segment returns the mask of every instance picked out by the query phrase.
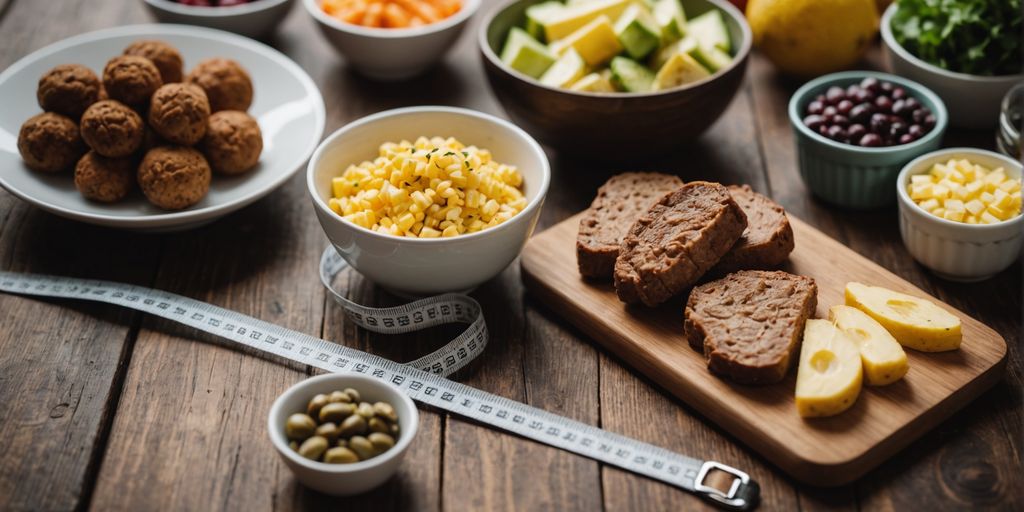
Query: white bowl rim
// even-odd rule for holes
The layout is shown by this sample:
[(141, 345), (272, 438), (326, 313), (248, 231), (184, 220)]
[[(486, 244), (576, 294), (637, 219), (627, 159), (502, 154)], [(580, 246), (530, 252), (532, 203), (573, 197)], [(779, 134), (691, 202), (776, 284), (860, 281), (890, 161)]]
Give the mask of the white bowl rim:
[(169, 0), (142, 0), (146, 3), (158, 9), (182, 15), (209, 18), (220, 18), (240, 16), (271, 9), (283, 3), (289, 3), (294, 0), (255, 0), (248, 3), (231, 6), (195, 6), (182, 4)]
[(923, 161), (946, 155), (958, 154), (967, 156), (974, 155), (980, 155), (996, 159), (1003, 162), (1006, 167), (1016, 168), (1020, 172), (1023, 168), (1021, 163), (1005, 155), (988, 150), (966, 147), (954, 147), (941, 149), (924, 154), (907, 163), (900, 172), (897, 178), (897, 193), (902, 206), (911, 209), (920, 214), (920, 217), (926, 218), (935, 223), (957, 229), (968, 229), (978, 231), (989, 231), (1004, 230), (1010, 227), (1018, 227), (1024, 220), (1024, 214), (1019, 214), (1012, 219), (993, 224), (968, 224), (937, 217), (923, 210), (910, 198), (905, 185), (911, 175), (923, 174), (923, 172), (915, 172), (915, 168), (920, 165)]
[(974, 75), (947, 70), (925, 61), (912, 54), (897, 42), (891, 28), (891, 22), (898, 4), (894, 1), (884, 12), (881, 19), (881, 30), (882, 38), (888, 48), (905, 60), (914, 64), (919, 67), (935, 74), (954, 79), (986, 83), (1001, 83), (1011, 81), (1024, 81), (1024, 73), (1009, 75), (996, 75), (992, 76)]
[[(948, 112), (942, 99), (927, 87), (909, 79), (889, 73), (867, 70), (852, 70), (833, 73), (815, 78), (802, 85), (790, 98), (787, 108), (791, 124), (802, 133), (816, 142), (832, 148), (867, 154), (882, 154), (903, 151), (923, 145), (942, 135), (948, 126)], [(933, 113), (936, 117), (936, 126), (923, 137), (909, 143), (880, 147), (864, 147), (835, 141), (809, 129), (803, 122), (803, 116), (798, 110), (799, 103), (808, 95), (811, 89), (836, 82), (858, 77), (862, 79), (871, 77), (895, 83), (905, 88), (914, 89), (913, 93), (925, 96), (937, 107)]]
[[(158, 37), (162, 35), (202, 36), (214, 39), (227, 40), (266, 56), (278, 64), (290, 70), (316, 101), (315, 116), (317, 137), (311, 139), (302, 152), (307, 158), (313, 151), (324, 130), (326, 119), (326, 113), (322, 95), (310, 76), (296, 63), (280, 52), (262, 43), (230, 32), (204, 27), (190, 25), (157, 23), (121, 26), (89, 32), (61, 40), (43, 47), (23, 57), (0, 73), (0, 84), (39, 59), (66, 48), (108, 37), (130, 35)], [(125, 228), (147, 228), (176, 226), (189, 221), (199, 222), (217, 218), (254, 202), (275, 190), (299, 171), (303, 167), (300, 163), (292, 169), (267, 182), (257, 193), (200, 209), (126, 217), (70, 209), (53, 203), (43, 202), (16, 189), (4, 179), (4, 173), (0, 173), (0, 186), (18, 198), (44, 210), (76, 220), (84, 220)]]
[(435, 33), (463, 23), (467, 20), (477, 11), (483, 0), (462, 0), (462, 6), (456, 13), (440, 21), (418, 27), (408, 28), (388, 28), (366, 27), (344, 22), (333, 17), (324, 12), (320, 7), (318, 0), (302, 0), (302, 4), (314, 19), (320, 23), (338, 31), (366, 37), (384, 39), (393, 39), (410, 38)]
[[(403, 453), (416, 435), (418, 431), (419, 415), (415, 403), (408, 395), (379, 379), (356, 373), (327, 373), (304, 379), (294, 384), (286, 390), (273, 402), (268, 415), (268, 435), (277, 450), (292, 461), (308, 469), (331, 474), (347, 474), (361, 472), (382, 465)], [(395, 446), (380, 455), (367, 460), (349, 464), (330, 464), (309, 460), (299, 455), (288, 446), (282, 433), (283, 427), (275, 422), (275, 418), (283, 407), (284, 398), (298, 394), (312, 384), (335, 379), (352, 380), (380, 384), (389, 389), (398, 401), (404, 402), (411, 412), (406, 425), (401, 431)], [(347, 387), (358, 387), (358, 384), (348, 384)]]
[(622, 92), (606, 93), (582, 91), (577, 91), (552, 86), (542, 83), (537, 79), (524, 74), (505, 65), (489, 45), (487, 39), (487, 34), (490, 24), (498, 14), (514, 4), (525, 0), (507, 0), (492, 9), (480, 25), (478, 36), (478, 43), (482, 52), (489, 61), (500, 69), (514, 77), (541, 88), (571, 96), (577, 96), (597, 98), (640, 98), (662, 96), (689, 90), (713, 81), (731, 71), (742, 61), (748, 60), (752, 47), (753, 35), (745, 16), (732, 3), (722, 0), (703, 0), (720, 10), (727, 11), (739, 24), (743, 35), (743, 39), (738, 50), (729, 65), (702, 79), (665, 90), (648, 92)]
[[(522, 129), (510, 122), (486, 113), (464, 108), (441, 106), (418, 106), (387, 110), (358, 119), (343, 126), (324, 139), (309, 160), (307, 167), (307, 187), (316, 207), (343, 224), (373, 238), (392, 243), (429, 244), (453, 244), (490, 236), (509, 228), (513, 224), (530, 217), (533, 211), (541, 206), (547, 194), (550, 182), (550, 164), (540, 144)], [(541, 183), (537, 194), (524, 209), (506, 221), (474, 233), (469, 233), (447, 238), (423, 238), (401, 237), (377, 232), (347, 221), (332, 210), (321, 198), (314, 179), (317, 164), (328, 147), (352, 130), (388, 118), (412, 114), (417, 115), (436, 113), (448, 113), (472, 117), (506, 127), (525, 141), (541, 160)]]

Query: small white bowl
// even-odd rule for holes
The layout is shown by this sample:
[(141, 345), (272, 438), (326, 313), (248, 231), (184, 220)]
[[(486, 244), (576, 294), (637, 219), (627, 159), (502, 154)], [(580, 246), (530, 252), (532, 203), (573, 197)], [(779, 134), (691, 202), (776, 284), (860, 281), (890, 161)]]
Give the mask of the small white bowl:
[(971, 282), (985, 280), (1007, 268), (1020, 257), (1024, 232), (1024, 217), (1020, 216), (995, 224), (968, 224), (939, 218), (923, 210), (910, 198), (907, 188), (913, 175), (927, 173), (934, 164), (964, 158), (991, 169), (1003, 167), (1008, 175), (1019, 180), (1022, 175), (1022, 164), (999, 153), (972, 148), (950, 148), (926, 154), (908, 163), (900, 172), (897, 182), (901, 235), (906, 247), (913, 257), (940, 277), (954, 281)]
[(304, 7), (316, 21), (321, 31), (330, 44), (358, 71), (371, 78), (384, 81), (402, 80), (418, 75), (440, 59), (455, 42), (472, 16), (480, 6), (482, 0), (463, 0), (461, 9), (449, 17), (438, 22), (414, 28), (400, 29), (373, 28), (347, 23), (330, 16), (321, 9), (319, 0), (302, 0)]
[(880, 29), (892, 73), (917, 82), (929, 88), (942, 98), (949, 112), (950, 124), (955, 127), (973, 129), (993, 129), (998, 125), (1001, 100), (1009, 89), (1015, 85), (1024, 81), (1024, 74), (997, 76), (979, 76), (949, 71), (921, 60), (902, 47), (895, 39), (891, 26), (892, 18), (898, 6), (895, 2), (883, 13)]
[(233, 32), (247, 37), (256, 38), (268, 34), (286, 18), (295, 0), (258, 0), (237, 6), (217, 7), (206, 7), (185, 5), (169, 0), (143, 0), (148, 8), (159, 21), (165, 23), (189, 24)]
[[(340, 254), (355, 270), (376, 283), (401, 295), (412, 296), (468, 291), (498, 274), (519, 254), (536, 225), (550, 181), (550, 165), (540, 145), (524, 131), (507, 121), (472, 110), (435, 106), (391, 110), (372, 115), (348, 124), (328, 137), (313, 154), (307, 169), (307, 183), (317, 216), (328, 238)], [(449, 238), (423, 239), (391, 236), (366, 229), (344, 219), (329, 208), (332, 178), (341, 175), (348, 166), (377, 158), (379, 146), (386, 142), (413, 141), (422, 136), (454, 137), (465, 144), (489, 150), (497, 162), (516, 166), (523, 176), (523, 191), (528, 203), (524, 210), (501, 224), (478, 232)]]
[[(271, 441), (283, 460), (302, 485), (327, 494), (344, 496), (362, 493), (382, 484), (397, 471), (418, 429), (418, 412), (413, 402), (406, 394), (379, 379), (359, 374), (339, 373), (321, 375), (306, 379), (292, 386), (276, 399), (271, 407), (268, 420), (268, 431)], [(350, 387), (359, 391), (363, 400), (371, 403), (382, 401), (390, 403), (396, 409), (400, 431), (394, 447), (371, 459), (350, 464), (328, 464), (306, 459), (290, 448), (284, 430), (287, 418), (294, 413), (305, 412), (309, 400), (317, 394), (325, 394)]]

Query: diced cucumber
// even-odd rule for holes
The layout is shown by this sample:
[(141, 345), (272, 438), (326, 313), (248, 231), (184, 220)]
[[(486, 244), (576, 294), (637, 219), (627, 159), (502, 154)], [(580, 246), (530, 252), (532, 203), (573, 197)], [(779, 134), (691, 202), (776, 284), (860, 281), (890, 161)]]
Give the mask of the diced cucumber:
[(713, 73), (727, 66), (732, 62), (732, 58), (729, 54), (714, 46), (698, 46), (689, 53), (703, 66)]
[(731, 52), (731, 44), (727, 26), (720, 12), (716, 8), (690, 20), (687, 27), (687, 33), (694, 36), (703, 47), (716, 47), (727, 53)]
[(526, 31), (513, 26), (508, 35), (500, 58), (505, 64), (518, 71), (534, 78), (539, 78), (556, 60), (555, 56), (542, 44), (533, 38)]
[(684, 53), (677, 53), (670, 58), (658, 72), (652, 84), (652, 90), (656, 91), (670, 89), (688, 83), (700, 80), (711, 75), (709, 71), (702, 66), (692, 57), (688, 54)]
[(575, 49), (569, 48), (540, 78), (541, 83), (554, 87), (565, 88), (572, 84), (582, 77), (585, 73), (586, 65), (583, 59)]
[(543, 23), (561, 11), (565, 9), (565, 4), (555, 0), (545, 2), (533, 5), (526, 9), (526, 31), (533, 37), (542, 41), (545, 36)]
[(682, 6), (679, 0), (655, 0), (653, 11), (654, 17), (663, 37), (667, 41), (673, 41), (681, 38), (687, 34), (687, 24), (685, 14)]
[(646, 92), (650, 91), (655, 78), (654, 74), (644, 65), (626, 57), (615, 57), (610, 64), (610, 68), (612, 75), (612, 80), (619, 88), (628, 92)]
[(637, 60), (642, 59), (658, 48), (661, 41), (661, 33), (655, 25), (650, 14), (642, 4), (632, 4), (617, 21), (614, 28), (619, 41), (629, 56)]
[(652, 69), (660, 69), (670, 58), (676, 54), (689, 54), (695, 50), (698, 46), (697, 40), (692, 37), (688, 36), (671, 43), (658, 51), (650, 62)]

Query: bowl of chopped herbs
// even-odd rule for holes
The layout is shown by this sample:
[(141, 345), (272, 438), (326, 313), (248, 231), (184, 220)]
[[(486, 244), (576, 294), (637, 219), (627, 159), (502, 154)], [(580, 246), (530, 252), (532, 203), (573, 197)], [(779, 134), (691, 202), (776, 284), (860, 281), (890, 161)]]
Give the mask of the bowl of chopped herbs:
[(952, 126), (973, 129), (992, 129), (998, 122), (1001, 99), (1011, 87), (1024, 81), (1024, 59), (1022, 55), (1022, 0), (900, 0), (891, 5), (882, 16), (881, 32), (892, 72), (921, 83), (938, 94), (946, 104)]

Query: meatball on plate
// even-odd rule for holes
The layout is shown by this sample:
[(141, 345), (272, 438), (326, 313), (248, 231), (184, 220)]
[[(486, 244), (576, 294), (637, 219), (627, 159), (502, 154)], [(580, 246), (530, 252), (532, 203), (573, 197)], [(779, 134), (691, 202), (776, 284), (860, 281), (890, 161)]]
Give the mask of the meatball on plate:
[[(322, 137), (325, 121), (323, 99), (310, 77), (288, 57), (258, 42), (222, 31), (181, 25), (135, 25), (82, 34), (47, 46), (25, 57), (0, 73), (0, 97), (6, 99), (0, 118), (0, 185), (17, 197), (49, 212), (86, 223), (144, 231), (182, 230), (205, 224), (254, 202), (275, 190), (303, 167)], [(208, 169), (192, 162), (194, 154), (178, 150), (171, 154), (189, 155), (190, 167), (197, 167), (188, 193), (176, 194), (163, 188), (166, 181), (157, 164), (168, 160), (166, 150), (150, 154), (146, 185), (140, 186), (139, 169), (144, 157), (156, 148), (188, 144), (198, 152), (208, 149)], [(236, 132), (247, 135), (243, 142), (228, 144), (224, 134)], [(133, 180), (126, 179), (126, 167), (134, 171)], [(204, 194), (205, 176), (213, 171)], [(139, 58), (158, 61), (147, 66)], [(111, 101), (98, 103), (106, 92)], [(217, 99), (206, 97), (206, 87)], [(188, 74), (198, 69), (191, 83)], [(43, 146), (60, 150), (45, 152)]]

